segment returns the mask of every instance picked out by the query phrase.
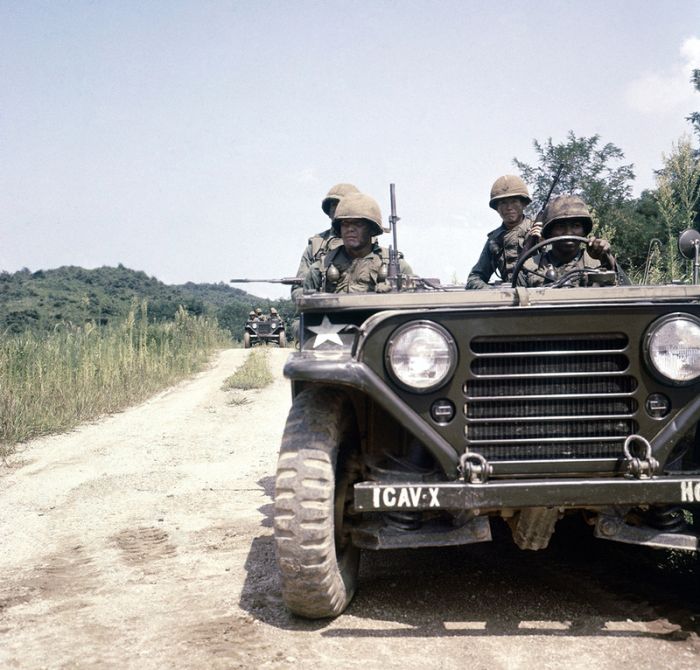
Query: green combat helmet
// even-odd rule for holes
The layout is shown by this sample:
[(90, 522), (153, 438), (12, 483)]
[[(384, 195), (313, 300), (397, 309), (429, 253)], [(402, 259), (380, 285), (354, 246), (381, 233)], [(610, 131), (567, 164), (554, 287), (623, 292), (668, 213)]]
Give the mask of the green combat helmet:
[(494, 182), (491, 188), (489, 206), (496, 211), (499, 200), (512, 197), (520, 197), (529, 205), (532, 201), (527, 186), (523, 180), (519, 177), (514, 175), (503, 175)]
[(255, 314), (256, 316), (260, 316), (262, 315), (262, 311), (259, 307), (255, 309)]
[(256, 314), (255, 311), (251, 310), (249, 313), (249, 319), (251, 319), (255, 318)]
[(338, 203), (343, 198), (350, 194), (359, 193), (359, 189), (352, 184), (346, 183), (339, 183), (330, 188), (326, 196), (322, 201), (322, 209), (326, 215), (329, 215), (330, 208), (333, 203)]
[(370, 225), (370, 234), (373, 236), (381, 235), (383, 232), (381, 211), (377, 202), (369, 196), (361, 193), (355, 193), (344, 197), (339, 203), (332, 223), (332, 227), (335, 235), (340, 236), (340, 224), (342, 220), (351, 219), (361, 219), (367, 221)]
[(581, 220), (584, 224), (584, 236), (589, 236), (593, 226), (593, 221), (588, 208), (584, 201), (579, 196), (571, 195), (562, 195), (552, 200), (548, 205), (544, 213), (544, 221), (542, 231), (543, 238), (547, 238), (551, 236), (551, 229), (556, 222), (561, 220), (572, 219)]

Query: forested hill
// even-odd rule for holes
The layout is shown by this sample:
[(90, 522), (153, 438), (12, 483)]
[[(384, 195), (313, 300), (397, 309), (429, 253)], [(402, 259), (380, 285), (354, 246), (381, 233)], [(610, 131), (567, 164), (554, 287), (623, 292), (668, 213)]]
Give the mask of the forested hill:
[(167, 285), (155, 278), (120, 265), (93, 269), (69, 266), (35, 272), (25, 269), (14, 273), (0, 272), (0, 332), (21, 332), (28, 329), (37, 331), (54, 329), (58, 323), (80, 325), (88, 321), (104, 324), (124, 317), (134, 305), (146, 300), (149, 317), (154, 320), (172, 320), (180, 305), (194, 315), (204, 314), (214, 316), (237, 337), (242, 334), (243, 324), (250, 309), (259, 306), (264, 310), (274, 306), (284, 314), (289, 314), (291, 307), (290, 301), (272, 301), (261, 299), (223, 283), (201, 284)]

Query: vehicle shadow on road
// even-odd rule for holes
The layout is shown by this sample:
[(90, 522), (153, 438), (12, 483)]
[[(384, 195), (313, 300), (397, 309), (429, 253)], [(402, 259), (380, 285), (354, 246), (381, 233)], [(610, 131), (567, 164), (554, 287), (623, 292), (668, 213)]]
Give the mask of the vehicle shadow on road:
[[(505, 523), (493, 522), (493, 542), (466, 546), (415, 550), (367, 551), (363, 552), (358, 592), (346, 613), (353, 616), (353, 627), (343, 627), (343, 616), (333, 620), (309, 621), (291, 615), (284, 606), (275, 558), (273, 537), (269, 532), (254, 538), (245, 564), (246, 576), (239, 606), (260, 622), (287, 630), (318, 631), (328, 637), (508, 636), (595, 636), (627, 638), (653, 638), (682, 641), (700, 633), (700, 560), (695, 555), (623, 545), (594, 538), (590, 528), (577, 518), (561, 520), (548, 549), (536, 552), (523, 551), (514, 546)], [(263, 515), (262, 528), (272, 527), (273, 502), (258, 508)], [(274, 477), (267, 477), (258, 482), (272, 502)]]
[(700, 560), (693, 555), (622, 545), (594, 538), (589, 528), (577, 519), (562, 521), (547, 550), (536, 552), (522, 551), (514, 545), (505, 524), (493, 523), (494, 542), (452, 548), (363, 553), (359, 592), (347, 612), (362, 617), (397, 623), (389, 629), (344, 629), (341, 622), (323, 635), (380, 637), (509, 635), (516, 636), (595, 636), (629, 638), (654, 638), (682, 641), (700, 633), (700, 620), (693, 615), (700, 611)]

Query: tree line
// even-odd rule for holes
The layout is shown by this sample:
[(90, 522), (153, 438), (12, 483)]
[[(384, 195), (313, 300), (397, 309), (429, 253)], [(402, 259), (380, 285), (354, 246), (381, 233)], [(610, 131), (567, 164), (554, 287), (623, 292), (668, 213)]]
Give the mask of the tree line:
[(32, 272), (26, 268), (14, 273), (0, 272), (0, 332), (14, 334), (28, 331), (38, 333), (79, 326), (91, 322), (102, 327), (122, 321), (136, 305), (146, 300), (148, 304), (148, 320), (154, 323), (173, 321), (181, 307), (190, 315), (216, 318), (220, 326), (237, 339), (242, 339), (245, 321), (250, 310), (260, 306), (265, 311), (274, 306), (282, 314), (293, 314), (290, 300), (271, 301), (257, 297), (223, 283), (167, 285), (141, 271), (132, 270), (121, 265), (114, 267), (92, 269), (70, 266)]
[[(529, 212), (533, 218), (539, 212), (557, 173), (561, 175), (551, 195), (572, 194), (581, 196), (589, 206), (595, 223), (594, 233), (611, 241), (618, 260), (635, 283), (661, 283), (687, 280), (690, 274), (689, 262), (682, 258), (677, 249), (676, 240), (682, 229), (700, 227), (700, 152), (693, 145), (693, 136), (700, 141), (700, 112), (691, 112), (687, 118), (691, 131), (672, 145), (668, 154), (662, 156), (661, 164), (655, 172), (656, 188), (644, 190), (639, 197), (632, 197), (632, 183), (635, 178), (632, 164), (625, 163), (623, 150), (611, 142), (604, 143), (599, 135), (579, 136), (570, 130), (564, 142), (554, 143), (551, 137), (544, 141), (532, 141), (538, 161), (532, 165), (514, 158), (514, 164), (530, 187), (533, 199)], [(694, 70), (690, 83), (700, 93), (700, 70)]]

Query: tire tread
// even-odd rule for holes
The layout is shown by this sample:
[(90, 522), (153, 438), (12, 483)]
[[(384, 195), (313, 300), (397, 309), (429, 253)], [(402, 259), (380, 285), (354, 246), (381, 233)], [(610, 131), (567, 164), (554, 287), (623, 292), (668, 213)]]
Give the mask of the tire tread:
[(282, 579), (282, 590), (285, 603), (293, 613), (308, 618), (322, 618), (336, 616), (344, 611), (353, 597), (356, 585), (359, 551), (351, 547), (348, 555), (338, 562), (334, 536), (335, 467), (340, 441), (355, 427), (352, 408), (346, 396), (339, 390), (327, 387), (306, 389), (296, 396), (289, 414), (283, 437), (276, 476), (274, 531), (278, 563)]

